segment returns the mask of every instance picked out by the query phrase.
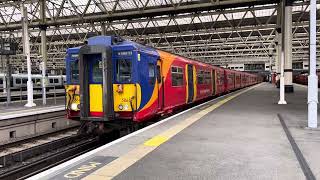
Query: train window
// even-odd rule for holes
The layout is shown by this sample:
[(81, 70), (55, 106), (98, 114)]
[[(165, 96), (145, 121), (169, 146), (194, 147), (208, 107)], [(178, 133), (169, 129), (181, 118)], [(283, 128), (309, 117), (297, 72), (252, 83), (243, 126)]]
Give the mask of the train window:
[(54, 82), (55, 83), (59, 83), (59, 79), (56, 79), (55, 77)]
[(224, 74), (222, 72), (220, 75), (219, 84), (224, 84), (225, 78)]
[(21, 84), (21, 79), (16, 78), (18, 79), (16, 79), (16, 84)]
[(98, 83), (102, 83), (103, 81), (102, 65), (102, 61), (100, 60), (96, 60), (93, 65), (92, 68), (92, 78), (93, 82)]
[(78, 83), (79, 81), (79, 61), (77, 60), (75, 61), (71, 61), (70, 64), (70, 75), (71, 83)]
[(172, 86), (182, 86), (183, 84), (183, 69), (180, 67), (171, 67), (172, 84)]
[(198, 72), (197, 75), (197, 80), (198, 84), (204, 84), (204, 70), (203, 72), (202, 70)]
[(234, 74), (229, 74), (228, 77), (228, 83), (233, 83), (234, 81)]
[(161, 83), (161, 69), (159, 65), (157, 65), (157, 79), (158, 83)]
[(211, 82), (211, 73), (206, 71), (204, 75), (204, 80), (205, 78), (204, 82), (205, 80), (205, 84), (210, 84)]
[(117, 59), (116, 70), (116, 80), (121, 83), (131, 82), (131, 73), (132, 65), (130, 60), (123, 59), (119, 59), (118, 61)]
[(155, 81), (155, 69), (154, 64), (150, 63), (149, 63), (148, 67), (149, 73), (149, 83), (152, 85), (154, 85)]

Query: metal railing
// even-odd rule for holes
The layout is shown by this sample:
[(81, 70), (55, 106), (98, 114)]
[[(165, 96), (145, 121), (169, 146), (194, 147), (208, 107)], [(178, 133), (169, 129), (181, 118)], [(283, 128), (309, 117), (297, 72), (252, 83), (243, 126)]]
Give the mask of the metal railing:
[[(27, 91), (26, 87), (10, 87), (9, 91), (10, 96), (8, 96), (8, 88), (4, 88), (0, 87), (0, 103), (4, 105), (9, 106), (10, 104), (17, 103), (23, 104), (27, 98)], [(57, 99), (58, 99), (63, 96), (65, 96), (65, 92), (64, 88), (58, 88), (55, 86), (46, 86), (46, 99), (51, 100), (53, 100), (53, 104), (57, 105)], [(42, 93), (43, 91), (41, 86), (35, 86), (33, 89), (33, 98), (35, 101), (39, 101), (43, 99)], [(41, 103), (36, 103), (40, 105), (42, 105), (42, 101)]]

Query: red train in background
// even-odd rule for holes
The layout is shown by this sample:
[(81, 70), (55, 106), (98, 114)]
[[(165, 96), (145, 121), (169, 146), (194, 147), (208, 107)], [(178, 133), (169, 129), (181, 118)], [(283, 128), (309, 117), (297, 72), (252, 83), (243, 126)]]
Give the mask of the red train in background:
[[(293, 79), (293, 82), (298, 84), (307, 85), (308, 83), (308, 73), (302, 73), (304, 74), (295, 75)], [(320, 87), (320, 80), (319, 82), (320, 78), (320, 72), (317, 72), (318, 80), (318, 87)]]

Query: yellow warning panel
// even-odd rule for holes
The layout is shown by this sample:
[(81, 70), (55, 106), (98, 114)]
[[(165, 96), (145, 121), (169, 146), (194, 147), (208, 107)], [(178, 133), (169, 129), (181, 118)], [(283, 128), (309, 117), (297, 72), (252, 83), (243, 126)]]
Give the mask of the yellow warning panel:
[(164, 136), (156, 136), (152, 138), (144, 143), (145, 146), (158, 146), (167, 141), (169, 138)]

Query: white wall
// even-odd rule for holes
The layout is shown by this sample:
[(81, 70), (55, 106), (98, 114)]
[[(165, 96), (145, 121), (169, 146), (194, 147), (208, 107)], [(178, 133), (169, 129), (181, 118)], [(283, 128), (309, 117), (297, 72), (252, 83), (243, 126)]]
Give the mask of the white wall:
[[(303, 68), (304, 70), (308, 70), (309, 66), (308, 68), (309, 65), (309, 62), (306, 60), (304, 60), (303, 63)], [(317, 69), (320, 69), (320, 63), (318, 60), (317, 63)]]

